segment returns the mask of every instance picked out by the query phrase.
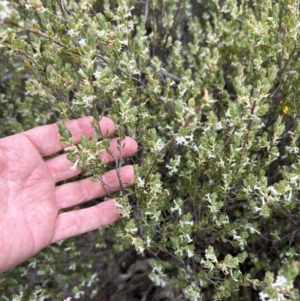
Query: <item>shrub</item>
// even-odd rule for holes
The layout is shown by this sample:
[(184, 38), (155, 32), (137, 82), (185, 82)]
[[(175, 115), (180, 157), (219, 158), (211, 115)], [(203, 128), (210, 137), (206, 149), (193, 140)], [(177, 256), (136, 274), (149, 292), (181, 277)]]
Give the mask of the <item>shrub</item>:
[[(139, 151), (131, 161), (135, 164), (135, 187), (116, 195), (123, 219), (114, 225), (87, 235), (88, 245), (77, 239), (51, 246), (22, 266), (7, 273), (0, 284), (9, 293), (15, 293), (13, 300), (58, 300), (71, 295), (75, 299), (90, 300), (99, 294), (99, 270), (101, 265), (114, 260), (112, 250), (117, 254), (133, 245), (138, 253), (151, 259), (152, 270), (149, 277), (157, 287), (169, 285), (179, 289), (186, 300), (299, 300), (299, 253), (299, 141), (300, 127), (298, 117), (300, 72), (299, 51), (299, 0), (190, 1), (184, 0), (135, 2), (130, 0), (104, 1), (83, 0), (63, 1), (20, 0), (8, 5), (6, 0), (1, 2), (3, 9), (1, 40), (2, 62), (1, 107), (3, 116), (2, 135), (11, 134), (39, 124), (90, 115), (94, 117), (93, 126), (104, 115), (112, 118), (117, 125), (117, 137), (131, 136), (139, 142)], [(92, 169), (85, 157), (69, 152), (70, 161), (79, 159), (79, 166), (96, 176), (105, 171), (99, 159)], [(72, 144), (62, 124), (60, 129), (66, 143)], [(82, 148), (92, 150), (94, 145), (82, 142)], [(12, 300), (7, 294), (3, 293), (2, 300)], [(118, 169), (125, 161), (116, 162)]]

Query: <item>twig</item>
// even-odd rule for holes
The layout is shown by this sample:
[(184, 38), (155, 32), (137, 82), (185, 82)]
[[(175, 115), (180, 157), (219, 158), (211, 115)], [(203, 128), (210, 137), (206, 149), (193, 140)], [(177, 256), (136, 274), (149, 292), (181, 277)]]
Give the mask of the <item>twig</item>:
[(169, 37), (173, 31), (177, 20), (176, 20), (178, 16), (181, 6), (182, 2), (182, 0), (180, 0), (177, 10), (175, 14), (173, 23), (171, 28), (166, 37), (163, 47), (163, 51), (165, 54), (165, 50), (168, 40)]
[(159, 157), (160, 157), (160, 154), (172, 144), (175, 140), (174, 136), (172, 139), (167, 142), (164, 146), (157, 154), (154, 160), (152, 165), (148, 171), (145, 177), (144, 187), (146, 186), (149, 176), (157, 162)]
[[(115, 162), (117, 175), (119, 182), (121, 190), (121, 196), (125, 195), (124, 194), (124, 190), (121, 178), (120, 169), (122, 165), (123, 160), (122, 159), (122, 147), (120, 144), (119, 148), (120, 146), (120, 158), (119, 160), (115, 157), (114, 156)], [(124, 146), (125, 148), (125, 145)]]
[[(244, 152), (246, 146), (249, 140), (250, 133), (252, 128), (253, 120), (251, 119), (248, 124), (247, 129), (246, 139), (244, 141), (242, 147), (242, 151), (240, 155), (240, 159), (241, 161), (241, 157)], [(251, 114), (252, 116), (257, 105), (257, 101), (254, 101), (254, 103), (251, 109)]]
[(121, 177), (120, 170), (122, 166), (123, 161), (122, 156), (122, 147), (120, 144), (120, 159), (119, 159), (115, 156), (114, 156), (113, 152), (114, 150), (107, 149), (108, 154), (114, 159), (115, 163), (116, 171), (119, 183), (121, 190), (121, 196), (125, 195), (124, 194), (124, 189)]
[(278, 78), (274, 83), (270, 90), (270, 97), (274, 97), (273, 96), (278, 88), (280, 84), (282, 77), (291, 60), (297, 49), (296, 44), (295, 45), (288, 59), (285, 64), (279, 72), (278, 71), (277, 78)]
[[(102, 178), (104, 177), (101, 175), (99, 175), (98, 180), (104, 185), (114, 189), (118, 188), (118, 186), (113, 186), (115, 185), (107, 184)], [(109, 195), (109, 194), (106, 190), (104, 186), (104, 188), (107, 195)]]
[[(148, 86), (140, 80), (139, 79), (132, 76), (125, 71), (120, 68), (121, 67), (116, 67), (116, 71), (117, 70), (133, 80), (133, 81), (137, 82), (142, 85), (146, 88), (148, 88)], [(94, 54), (96, 55), (94, 56), (99, 58), (104, 62), (109, 65), (110, 65), (109, 61), (103, 56), (98, 54)], [(158, 96), (154, 91), (152, 92), (154, 92), (156, 96)]]
[(67, 21), (67, 17), (68, 13), (70, 16), (72, 13), (65, 5), (64, 0), (58, 0), (58, 3), (60, 7), (63, 14), (65, 20)]
[(151, 0), (145, 0), (145, 11), (144, 15), (145, 23), (143, 24), (146, 24), (148, 18), (149, 8), (149, 1)]
[(160, 73), (161, 71), (161, 73), (164, 77), (168, 77), (175, 81), (176, 83), (180, 83), (181, 82), (181, 78), (176, 75), (173, 74), (168, 72), (163, 69), (161, 69)]

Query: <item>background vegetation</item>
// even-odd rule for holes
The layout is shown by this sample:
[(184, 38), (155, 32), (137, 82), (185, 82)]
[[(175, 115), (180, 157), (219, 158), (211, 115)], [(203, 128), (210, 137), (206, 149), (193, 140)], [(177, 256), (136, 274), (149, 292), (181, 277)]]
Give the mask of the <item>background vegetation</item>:
[[(136, 186), (117, 195), (123, 219), (115, 225), (50, 246), (34, 258), (0, 277), (0, 300), (62, 300), (68, 297), (78, 300), (242, 300), (299, 300), (299, 253), (300, 248), (299, 179), (299, 78), (300, 65), (299, 56), (299, 0), (207, 1), (195, 0), (95, 1), (91, 0), (65, 1), (16, 0), (12, 2), (0, 1), (1, 39), (0, 98), (1, 136), (7, 136), (38, 125), (90, 115), (99, 120), (103, 115), (111, 117), (117, 124), (117, 136), (131, 135), (139, 142), (139, 152), (128, 161), (135, 164)], [(96, 159), (92, 168), (83, 155), (78, 158), (70, 153), (70, 159), (80, 159), (80, 166), (96, 176), (103, 171), (103, 165)], [(96, 200), (83, 206), (89, 206), (102, 200)], [(125, 162), (121, 160), (117, 164), (118, 169)], [(93, 147), (83, 144), (84, 149)]]

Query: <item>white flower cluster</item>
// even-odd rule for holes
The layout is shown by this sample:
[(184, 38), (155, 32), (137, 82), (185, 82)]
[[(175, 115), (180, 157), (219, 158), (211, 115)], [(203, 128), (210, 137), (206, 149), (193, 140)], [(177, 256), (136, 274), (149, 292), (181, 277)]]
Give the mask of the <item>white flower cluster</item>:
[(181, 136), (179, 136), (175, 138), (175, 140), (178, 145), (182, 145), (186, 146), (189, 142), (190, 141), (192, 141), (194, 136), (193, 137), (193, 133), (189, 134), (191, 135)]
[(298, 154), (299, 152), (299, 148), (295, 146), (295, 147), (286, 146), (286, 148), (287, 152), (292, 154), (295, 153), (293, 154)]
[(2, 1), (0, 1), (0, 22), (4, 21), (4, 19), (9, 17), (11, 12), (11, 8), (8, 6), (9, 2), (10, 1), (4, 0)]
[(287, 278), (283, 275), (278, 275), (276, 278), (276, 280), (271, 286), (278, 289), (279, 296), (275, 299), (270, 297), (269, 294), (263, 291), (259, 293), (260, 300), (263, 301), (276, 301), (287, 300), (285, 297), (284, 293), (285, 289), (289, 284), (289, 282)]
[(140, 178), (142, 177), (137, 177), (136, 179), (136, 183), (137, 187), (144, 187), (145, 183), (144, 179)]
[(67, 33), (70, 37), (74, 37), (78, 35), (78, 32), (73, 29), (69, 29), (67, 32)]
[(178, 172), (178, 168), (176, 168), (180, 165), (181, 157), (182, 156), (176, 156), (176, 158), (175, 159), (171, 159), (170, 164), (171, 162), (170, 166), (168, 163), (166, 166), (167, 169), (169, 169), (169, 175), (171, 175), (172, 177), (172, 175), (177, 173)]
[(73, 103), (78, 105), (91, 106), (93, 102), (93, 100), (97, 97), (94, 95), (83, 95), (80, 101), (78, 98), (76, 101), (73, 102)]

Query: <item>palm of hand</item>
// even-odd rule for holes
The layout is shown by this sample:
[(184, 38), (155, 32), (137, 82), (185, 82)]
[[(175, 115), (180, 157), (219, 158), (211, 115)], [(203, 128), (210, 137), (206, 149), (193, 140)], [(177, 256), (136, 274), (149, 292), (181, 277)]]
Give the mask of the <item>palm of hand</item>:
[[(1, 227), (1, 241), (6, 242), (1, 253), (7, 253), (8, 257), (13, 253), (15, 258), (9, 260), (16, 261), (23, 260), (33, 255), (50, 243), (54, 234), (58, 207), (55, 194), (55, 183), (46, 165), (41, 156), (36, 149), (26, 137), (18, 135), (6, 140), (1, 146), (2, 150), (2, 154), (0, 158), (0, 182), (2, 194), (1, 199), (0, 217)], [(12, 253), (11, 250), (17, 251)]]
[[(56, 186), (57, 182), (70, 178), (80, 173), (80, 169), (74, 172), (70, 168), (73, 164), (67, 160), (65, 154), (46, 161), (41, 157), (56, 152), (62, 148), (58, 141), (58, 132), (55, 125), (51, 125), (34, 129), (24, 133), (5, 138), (0, 140), (0, 251), (0, 272), (12, 267), (38, 252), (50, 243), (92, 230), (115, 221), (120, 217), (113, 199), (89, 208), (58, 214), (59, 210), (105, 195), (107, 190), (99, 182), (95, 183), (87, 179), (62, 185)], [(90, 118), (84, 118), (80, 120), (70, 122), (69, 126), (73, 135), (73, 139), (78, 141), (81, 134), (91, 136), (93, 131), (89, 125)], [(107, 182), (111, 184), (110, 192), (120, 190), (115, 169), (104, 175)], [(121, 177), (126, 187), (130, 186), (133, 176), (133, 166), (126, 166), (121, 169)], [(136, 150), (136, 142), (128, 136), (122, 157), (133, 155)], [(101, 121), (101, 127), (108, 129), (111, 134), (114, 130), (114, 125), (110, 119), (106, 118)], [(111, 160), (108, 154), (104, 154), (103, 158), (106, 162)], [(113, 146), (117, 141), (111, 140), (111, 148), (115, 151)], [(45, 138), (39, 137), (42, 133), (46, 134)], [(78, 130), (78, 124), (81, 123)]]

